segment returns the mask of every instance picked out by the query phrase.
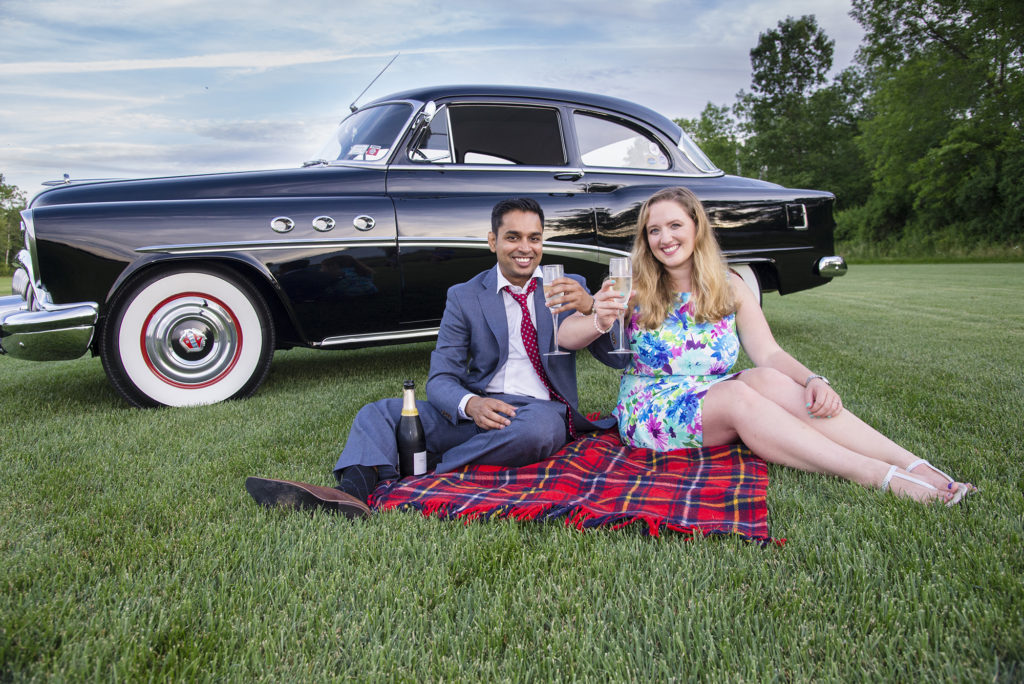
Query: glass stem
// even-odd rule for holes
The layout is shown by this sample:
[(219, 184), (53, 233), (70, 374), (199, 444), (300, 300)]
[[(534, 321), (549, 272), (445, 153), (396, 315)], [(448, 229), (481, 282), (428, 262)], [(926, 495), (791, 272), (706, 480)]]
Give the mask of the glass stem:
[(558, 328), (557, 319), (557, 315), (552, 311), (553, 331), (553, 336), (554, 352), (557, 353), (561, 351), (558, 344), (557, 340)]

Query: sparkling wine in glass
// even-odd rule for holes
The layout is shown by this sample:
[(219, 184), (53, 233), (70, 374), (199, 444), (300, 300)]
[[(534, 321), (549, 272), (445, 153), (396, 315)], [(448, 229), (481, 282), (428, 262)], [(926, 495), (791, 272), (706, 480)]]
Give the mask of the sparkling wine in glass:
[(558, 346), (557, 340), (558, 326), (557, 315), (553, 312), (558, 305), (551, 303), (552, 298), (557, 296), (561, 293), (555, 291), (556, 286), (550, 284), (555, 280), (564, 276), (563, 264), (550, 264), (548, 265), (542, 265), (542, 275), (545, 303), (552, 312), (553, 330), (553, 351), (543, 354), (548, 356), (563, 355), (567, 355), (569, 352), (562, 351)]
[[(614, 280), (613, 290), (624, 298), (624, 302), (627, 302), (632, 289), (632, 279), (631, 260), (627, 257), (612, 257), (609, 262), (610, 277)], [(619, 340), (617, 349), (611, 351), (611, 353), (624, 354), (631, 354), (632, 352), (626, 345), (626, 332), (624, 326), (625, 312), (621, 311), (618, 316)]]

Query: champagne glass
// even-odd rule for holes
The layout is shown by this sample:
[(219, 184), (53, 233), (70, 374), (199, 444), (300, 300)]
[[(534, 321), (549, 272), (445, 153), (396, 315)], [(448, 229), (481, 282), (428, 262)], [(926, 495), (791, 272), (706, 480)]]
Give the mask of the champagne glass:
[(553, 330), (553, 351), (545, 353), (546, 356), (567, 355), (569, 352), (562, 351), (558, 346), (557, 339), (558, 325), (557, 316), (553, 310), (559, 306), (551, 303), (552, 298), (560, 293), (555, 293), (555, 286), (551, 284), (554, 280), (564, 276), (563, 264), (551, 264), (547, 265), (542, 265), (542, 275), (545, 303), (552, 312)]
[[(631, 260), (627, 257), (612, 257), (609, 262), (610, 277), (614, 280), (613, 290), (624, 298), (624, 302), (627, 303), (632, 289), (632, 279)], [(617, 348), (609, 352), (619, 354), (630, 354), (634, 353), (626, 346), (626, 331), (624, 327), (625, 311), (618, 313), (619, 340)]]

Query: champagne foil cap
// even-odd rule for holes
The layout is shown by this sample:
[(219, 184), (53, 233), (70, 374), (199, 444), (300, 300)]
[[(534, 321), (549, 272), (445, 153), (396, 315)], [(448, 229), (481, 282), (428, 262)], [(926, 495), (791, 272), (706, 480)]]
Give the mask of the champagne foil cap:
[(414, 389), (415, 387), (415, 382), (412, 380), (405, 380), (403, 384), (403, 388), (406, 389)]

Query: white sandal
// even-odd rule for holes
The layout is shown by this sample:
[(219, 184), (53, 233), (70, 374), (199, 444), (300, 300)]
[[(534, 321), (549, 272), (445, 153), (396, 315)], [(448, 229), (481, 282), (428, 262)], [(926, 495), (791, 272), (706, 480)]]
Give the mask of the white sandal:
[(963, 496), (976, 489), (971, 483), (959, 483), (945, 472), (935, 466), (925, 459), (919, 458), (904, 468), (905, 472), (910, 472), (915, 468), (921, 465), (926, 465), (947, 480), (948, 483), (957, 484), (953, 499), (946, 505), (950, 506), (960, 502)]
[(926, 459), (919, 458), (904, 468), (905, 471), (909, 473), (915, 468), (921, 465), (925, 465), (935, 471), (947, 480), (947, 482), (952, 483), (956, 481), (949, 475), (926, 460)]
[[(894, 477), (919, 485), (938, 494), (940, 490), (931, 484), (912, 476), (899, 472), (899, 466), (892, 465), (883, 480), (880, 486), (881, 491), (888, 491), (890, 482)], [(951, 506), (959, 502), (962, 498), (967, 489), (965, 485), (959, 485), (953, 498), (945, 504)], [(918, 465), (921, 463), (916, 463), (912, 465)]]

